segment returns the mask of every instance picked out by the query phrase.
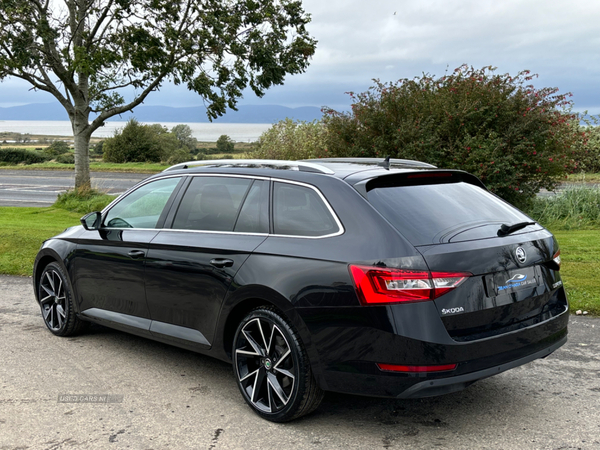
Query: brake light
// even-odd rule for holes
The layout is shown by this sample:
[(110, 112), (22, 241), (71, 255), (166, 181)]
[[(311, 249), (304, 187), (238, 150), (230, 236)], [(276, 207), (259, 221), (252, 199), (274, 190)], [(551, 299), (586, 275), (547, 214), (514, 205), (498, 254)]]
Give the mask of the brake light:
[(407, 176), (408, 179), (419, 178), (439, 178), (452, 177), (452, 173), (436, 172), (430, 172), (432, 173), (424, 172), (426, 173), (421, 173), (411, 174)]
[(553, 256), (553, 261), (557, 266), (559, 271), (561, 266), (560, 248)]
[(399, 365), (387, 364), (383, 364), (377, 363), (378, 368), (383, 371), (396, 372), (412, 373), (435, 372), (448, 371), (456, 369), (457, 365), (456, 363), (450, 364), (440, 365), (418, 366)]
[(363, 305), (410, 302), (428, 301), (440, 297), (458, 286), (473, 274), (464, 272), (435, 272), (373, 267), (367, 266), (350, 265), (350, 271), (354, 281), (358, 297)]

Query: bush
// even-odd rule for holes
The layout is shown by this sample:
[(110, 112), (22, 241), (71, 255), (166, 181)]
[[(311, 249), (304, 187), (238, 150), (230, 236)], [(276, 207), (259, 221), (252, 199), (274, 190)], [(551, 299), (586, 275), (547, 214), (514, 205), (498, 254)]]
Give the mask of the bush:
[(74, 164), (75, 162), (75, 158), (73, 153), (67, 153), (59, 155), (55, 159), (55, 161), (62, 164)]
[(91, 149), (90, 153), (97, 156), (102, 156), (104, 152), (103, 148), (104, 144), (104, 140), (100, 140), (102, 141), (97, 142)]
[(229, 136), (225, 135), (221, 135), (218, 139), (216, 143), (216, 152), (214, 153), (227, 153), (234, 152), (235, 143), (234, 145), (234, 143)]
[(293, 160), (319, 158), (327, 156), (326, 140), (327, 132), (322, 123), (317, 121), (307, 122), (300, 121), (296, 122), (288, 118), (275, 124), (260, 136), (257, 143), (257, 149), (251, 156), (263, 159), (274, 159)]
[(543, 225), (555, 229), (570, 229), (586, 227), (600, 227), (600, 188), (578, 187), (568, 188), (554, 196), (535, 198), (528, 210), (528, 214)]
[(116, 131), (114, 137), (106, 139), (102, 147), (103, 151), (103, 160), (107, 162), (119, 163), (134, 162), (166, 162), (174, 153), (180, 147), (176, 137), (168, 132), (166, 128), (156, 124), (152, 125), (143, 125), (131, 118), (122, 130)]
[(581, 135), (574, 146), (574, 157), (577, 162), (578, 168), (583, 171), (596, 173), (600, 172), (600, 125), (599, 127), (600, 118), (596, 117), (584, 118), (587, 126), (580, 126), (578, 121), (574, 124), (579, 130)]
[(93, 189), (85, 188), (81, 189), (74, 189), (58, 195), (57, 199), (53, 206), (62, 209), (83, 214), (96, 211), (100, 211), (112, 201), (115, 199), (115, 196), (109, 195)]
[(192, 158), (187, 148), (185, 149), (181, 148), (175, 151), (174, 151), (172, 155), (168, 158), (167, 163), (168, 165), (172, 165), (179, 164), (181, 163), (190, 161)]
[(555, 88), (537, 89), (527, 84), (532, 78), (528, 71), (520, 72), (516, 76), (495, 74), (492, 67), (477, 69), (462, 65), (451, 74), (437, 79), (429, 75), (386, 84), (379, 82), (367, 92), (351, 96), (353, 100), (351, 113), (340, 113), (330, 109), (325, 110), (324, 122), (328, 130), (328, 151), (334, 156), (396, 157), (421, 160), (443, 168), (462, 169), (477, 175), (494, 192), (517, 206), (527, 205), (541, 188), (552, 190), (570, 172), (576, 168), (571, 147), (581, 136), (574, 124), (575, 116), (565, 110), (571, 104), (566, 95), (558, 95)]
[(70, 149), (69, 145), (66, 142), (62, 141), (54, 141), (53, 143), (44, 150), (44, 153), (52, 157), (53, 157), (67, 153)]
[(28, 164), (41, 163), (49, 160), (50, 158), (42, 154), (41, 154), (27, 150), (15, 148), (7, 148), (3, 149), (0, 149), (0, 162), (2, 162), (14, 165), (21, 164)]

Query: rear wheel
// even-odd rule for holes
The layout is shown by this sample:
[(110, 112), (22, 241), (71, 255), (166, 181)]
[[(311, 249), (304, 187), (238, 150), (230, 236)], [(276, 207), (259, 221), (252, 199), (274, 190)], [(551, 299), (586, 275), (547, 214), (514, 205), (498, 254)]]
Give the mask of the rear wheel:
[(73, 297), (67, 277), (57, 263), (51, 263), (46, 266), (41, 276), (38, 287), (38, 294), (42, 315), (45, 323), (49, 330), (56, 335), (61, 336), (71, 336), (79, 333), (86, 323), (77, 318), (73, 306)]
[(317, 385), (312, 373), (306, 351), (297, 333), (279, 313), (273, 309), (264, 307), (250, 312), (241, 322), (236, 332), (233, 350), (234, 370), (239, 388), (245, 400), (257, 414), (268, 420), (276, 422), (286, 422), (310, 413), (318, 407), (323, 397), (323, 392)]

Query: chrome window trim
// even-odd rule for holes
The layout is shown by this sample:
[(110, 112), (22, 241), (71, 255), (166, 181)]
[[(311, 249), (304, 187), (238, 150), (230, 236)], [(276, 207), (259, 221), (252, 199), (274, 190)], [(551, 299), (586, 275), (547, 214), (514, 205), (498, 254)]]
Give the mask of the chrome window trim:
[[(134, 230), (166, 232), (177, 232), (190, 233), (211, 234), (234, 235), (262, 236), (267, 237), (289, 238), (300, 239), (321, 239), (339, 236), (346, 232), (337, 215), (329, 203), (319, 189), (313, 185), (302, 182), (277, 178), (247, 175), (201, 173), (203, 174), (180, 174), (160, 177), (135, 186), (122, 195), (124, 199), (134, 187), (137, 189), (150, 182), (168, 178), (181, 177), (196, 177), (200, 176), (221, 177), (245, 178), (279, 182), (296, 185), (314, 190), (325, 205), (332, 216), (338, 228), (337, 232), (325, 235), (313, 236), (291, 235), (268, 233), (259, 233), (227, 231), (199, 230), (190, 230), (170, 228), (103, 228), (109, 230), (133, 231)], [(118, 197), (105, 208), (102, 211), (103, 218), (105, 213), (117, 200), (121, 201), (121, 197)]]

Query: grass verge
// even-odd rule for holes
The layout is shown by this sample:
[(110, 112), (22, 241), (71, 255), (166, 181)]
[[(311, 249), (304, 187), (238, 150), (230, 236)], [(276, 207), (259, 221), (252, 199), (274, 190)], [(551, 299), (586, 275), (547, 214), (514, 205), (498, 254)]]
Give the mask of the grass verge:
[(31, 275), (34, 259), (43, 241), (61, 232), (71, 226), (79, 224), (81, 214), (66, 211), (62, 209), (52, 208), (0, 207), (0, 273), (14, 275)]
[(600, 229), (582, 230), (552, 230), (558, 241), (561, 251), (561, 275), (566, 288), (570, 304), (571, 311), (582, 310), (595, 315), (600, 315), (600, 285), (598, 281), (600, 277)]

